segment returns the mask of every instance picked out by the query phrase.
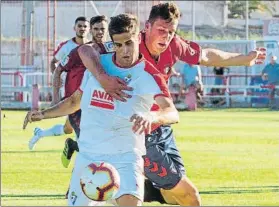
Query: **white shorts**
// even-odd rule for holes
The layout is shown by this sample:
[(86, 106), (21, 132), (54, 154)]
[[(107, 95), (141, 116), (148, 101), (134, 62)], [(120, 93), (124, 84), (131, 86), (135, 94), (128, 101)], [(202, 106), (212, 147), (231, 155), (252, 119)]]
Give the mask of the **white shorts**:
[(93, 162), (106, 162), (111, 164), (118, 170), (120, 177), (120, 186), (119, 190), (116, 195), (113, 199), (116, 199), (126, 194), (132, 195), (136, 197), (143, 202), (144, 190), (143, 160), (139, 155), (136, 159), (133, 153), (129, 153), (113, 155), (92, 155), (78, 153), (76, 159), (72, 175), (68, 197), (68, 206), (93, 206), (104, 205), (105, 202), (97, 202), (91, 200), (85, 196), (81, 189), (80, 182), (80, 178), (82, 171), (85, 167)]

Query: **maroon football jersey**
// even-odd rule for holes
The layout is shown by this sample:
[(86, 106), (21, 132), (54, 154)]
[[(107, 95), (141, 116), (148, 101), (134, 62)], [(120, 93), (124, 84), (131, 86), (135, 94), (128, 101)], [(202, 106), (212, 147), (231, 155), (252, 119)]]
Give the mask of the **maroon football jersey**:
[[(78, 53), (78, 48), (83, 45), (80, 45), (71, 51), (69, 55), (63, 60), (61, 61), (60, 65), (63, 71), (68, 73), (67, 74), (65, 84), (65, 98), (66, 98), (72, 95), (79, 87), (81, 83), (83, 76), (84, 72), (86, 68), (83, 63)], [(100, 54), (105, 54), (109, 52), (111, 52), (107, 49), (107, 45), (112, 43), (108, 42), (103, 44), (98, 44)], [(92, 41), (85, 44), (92, 45), (93, 45)]]

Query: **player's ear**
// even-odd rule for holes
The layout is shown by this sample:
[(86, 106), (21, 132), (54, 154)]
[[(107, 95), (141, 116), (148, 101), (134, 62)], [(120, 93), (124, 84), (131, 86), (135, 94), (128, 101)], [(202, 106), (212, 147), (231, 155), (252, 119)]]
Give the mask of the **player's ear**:
[(147, 20), (145, 23), (145, 29), (149, 29), (150, 27), (151, 26), (149, 21)]

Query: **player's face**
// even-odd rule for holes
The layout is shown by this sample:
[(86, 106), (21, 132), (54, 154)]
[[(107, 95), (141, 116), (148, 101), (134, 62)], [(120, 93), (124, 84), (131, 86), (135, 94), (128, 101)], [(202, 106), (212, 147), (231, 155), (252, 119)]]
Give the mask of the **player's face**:
[(89, 31), (89, 22), (85, 21), (78, 21), (75, 25), (74, 29), (76, 33), (76, 36), (80, 38), (84, 38), (88, 35)]
[(160, 18), (156, 19), (153, 24), (149, 23), (146, 24), (146, 35), (147, 35), (146, 39), (146, 43), (151, 54), (154, 55), (159, 55), (166, 50), (175, 34), (178, 24), (178, 20), (174, 20), (170, 22), (167, 21)]
[(138, 60), (139, 56), (139, 35), (137, 34), (132, 34), (128, 32), (126, 33), (112, 35), (114, 36), (112, 38), (115, 46), (116, 62), (118, 64), (122, 67), (129, 67), (131, 66)]
[(106, 21), (102, 21), (98, 23), (96, 23), (93, 25), (91, 25), (91, 32), (93, 39), (96, 43), (102, 43), (106, 41), (108, 30), (108, 23)]

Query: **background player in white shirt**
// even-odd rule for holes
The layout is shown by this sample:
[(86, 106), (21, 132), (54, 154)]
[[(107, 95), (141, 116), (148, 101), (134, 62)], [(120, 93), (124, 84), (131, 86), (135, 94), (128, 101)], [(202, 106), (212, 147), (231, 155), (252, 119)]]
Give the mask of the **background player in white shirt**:
[[(76, 36), (70, 39), (59, 44), (57, 48), (54, 53), (50, 66), (51, 71), (53, 74), (56, 68), (56, 64), (62, 60), (67, 57), (67, 56), (72, 50), (78, 46), (87, 42), (87, 38), (89, 31), (89, 21), (84, 17), (82, 16), (75, 19), (74, 30), (76, 32)], [(70, 134), (74, 131), (67, 117), (65, 124), (58, 124), (48, 129), (43, 130), (37, 126), (34, 130), (34, 134), (29, 143), (29, 149), (32, 150), (34, 146), (39, 139), (43, 137), (52, 136), (58, 136), (66, 134)], [(64, 89), (66, 78), (66, 73), (62, 73), (61, 77), (62, 81), (53, 81), (53, 90), (52, 105), (53, 105), (59, 102), (61, 97), (64, 97), (65, 93), (65, 87)], [(59, 88), (60, 90), (60, 97), (59, 94)], [(58, 92), (55, 90), (58, 89)]]
[[(163, 76), (147, 61), (140, 56), (139, 51), (139, 24), (136, 16), (125, 14), (121, 14), (112, 18), (109, 27), (109, 33), (115, 45), (115, 54), (101, 55), (101, 63), (109, 75), (118, 76), (135, 89), (129, 94), (133, 96), (124, 103), (114, 99), (104, 90), (96, 79), (90, 72), (86, 71), (80, 88), (70, 97), (56, 105), (44, 111), (31, 111), (26, 116), (24, 124), (24, 129), (28, 122), (67, 115), (81, 108), (82, 112), (81, 116), (79, 144), (79, 152), (77, 156), (70, 186), (70, 194), (74, 193), (76, 196), (74, 198), (69, 197), (69, 205), (89, 205), (90, 201), (82, 192), (79, 180), (82, 169), (92, 162), (104, 161), (113, 164), (119, 172), (121, 181), (119, 190), (115, 198), (119, 205), (128, 206), (142, 205), (144, 184), (143, 167), (142, 155), (145, 154), (145, 132), (150, 132), (152, 123), (161, 124), (169, 124), (179, 122), (178, 112), (173, 104), (169, 94), (168, 88)], [(160, 106), (161, 110), (156, 112), (149, 112), (154, 102)]]

